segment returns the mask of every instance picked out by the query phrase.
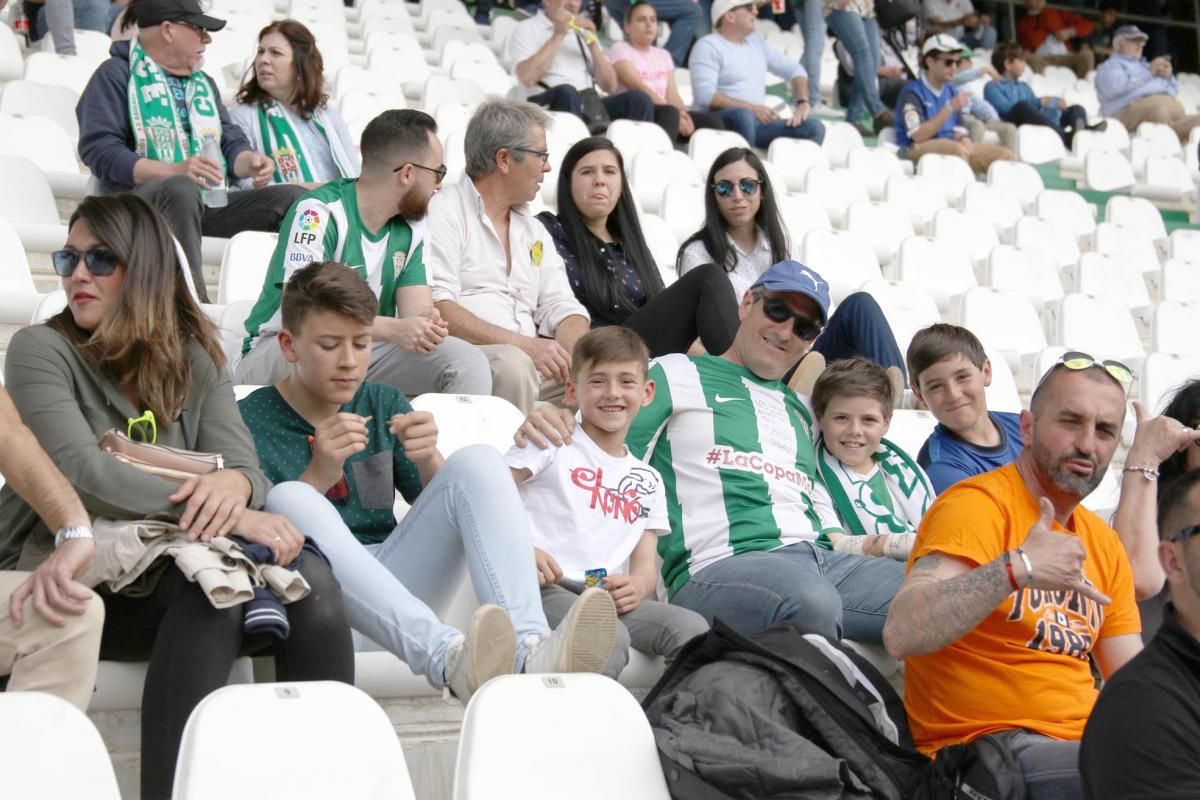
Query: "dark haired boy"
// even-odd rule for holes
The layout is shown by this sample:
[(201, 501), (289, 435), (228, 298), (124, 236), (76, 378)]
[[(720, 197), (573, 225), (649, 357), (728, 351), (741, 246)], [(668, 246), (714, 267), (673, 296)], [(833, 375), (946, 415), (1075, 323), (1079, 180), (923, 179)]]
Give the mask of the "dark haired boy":
[(1088, 126), (1086, 111), (1079, 105), (1068, 105), (1062, 98), (1047, 96), (1038, 98), (1030, 85), (1019, 79), (1026, 68), (1025, 54), (1020, 45), (1012, 42), (1004, 42), (997, 45), (992, 54), (992, 65), (1000, 76), (999, 80), (989, 82), (984, 88), (985, 99), (997, 110), (1003, 120), (1019, 126), (1029, 124), (1054, 128), (1059, 133), (1067, 147), (1071, 147), (1074, 134), (1078, 130), (1085, 129), (1101, 131), (1107, 127), (1103, 120), (1094, 126)]
[(567, 404), (578, 406), (582, 422), (568, 445), (546, 449), (514, 446), (505, 457), (519, 488), (529, 516), (544, 610), (551, 625), (565, 614), (580, 592), (593, 581), (611, 594), (620, 615), (616, 645), (603, 673), (615, 679), (628, 661), (628, 646), (671, 660), (686, 642), (709, 629), (704, 617), (689, 609), (657, 601), (657, 537), (669, 532), (665, 490), (659, 472), (633, 456), (623, 442), (638, 411), (654, 399), (655, 386), (648, 378), (649, 353), (639, 335), (625, 327), (611, 326), (591, 331), (577, 341), (572, 356), (572, 373), (566, 385)]
[(1012, 463), (1023, 447), (1018, 414), (1003, 412), (988, 412), (985, 389), (991, 384), (991, 365), (978, 338), (967, 329), (959, 326), (939, 323), (918, 331), (908, 348), (907, 361), (912, 388), (917, 397), (937, 418), (938, 424), (918, 454), (917, 463), (925, 469), (938, 495), (960, 480)]

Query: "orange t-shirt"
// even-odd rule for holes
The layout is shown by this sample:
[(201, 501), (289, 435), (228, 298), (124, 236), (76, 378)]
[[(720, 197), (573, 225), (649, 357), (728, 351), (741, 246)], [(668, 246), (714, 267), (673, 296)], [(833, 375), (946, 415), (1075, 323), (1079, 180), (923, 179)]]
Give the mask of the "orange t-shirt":
[[(1107, 608), (1075, 592), (1055, 592), (1025, 589), (1010, 595), (975, 628), (959, 640), (935, 653), (905, 659), (905, 704), (912, 732), (918, 748), (930, 756), (942, 747), (1003, 729), (1024, 728), (1062, 740), (1079, 740), (1097, 695), (1087, 657), (1098, 639), (1140, 632), (1140, 618), (1135, 603), (1131, 569), (1117, 534), (1096, 515), (1080, 506), (1073, 512), (1070, 525), (1088, 553), (1083, 568), (1089, 582), (1113, 599)], [(984, 565), (1021, 544), (1040, 515), (1037, 501), (1029, 492), (1013, 463), (960, 482), (939, 496), (922, 520), (909, 563), (934, 551), (965, 560), (973, 566)], [(1055, 522), (1055, 531), (1072, 533)]]

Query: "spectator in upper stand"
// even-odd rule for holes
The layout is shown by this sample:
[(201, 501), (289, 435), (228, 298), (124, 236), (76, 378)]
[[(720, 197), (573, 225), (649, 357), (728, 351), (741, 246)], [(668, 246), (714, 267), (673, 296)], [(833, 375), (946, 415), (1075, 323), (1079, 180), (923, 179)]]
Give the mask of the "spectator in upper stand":
[(916, 332), (908, 348), (907, 361), (911, 385), (917, 400), (932, 412), (939, 422), (918, 454), (918, 462), (928, 473), (935, 490), (940, 493), (959, 481), (1010, 463), (1021, 451), (1022, 445), (1018, 415), (1007, 412), (990, 412), (987, 407), (986, 389), (991, 383), (991, 366), (980, 340), (964, 327), (939, 323)]
[(992, 130), (1000, 137), (1000, 144), (1015, 152), (1017, 130), (1016, 125), (1002, 120), (998, 112), (985, 97), (984, 91), (989, 82), (999, 78), (998, 73), (988, 64), (976, 68), (973, 62), (974, 52), (964, 49), (952, 74), (947, 72), (947, 78), (953, 87), (962, 93), (970, 94), (970, 101), (962, 116), (962, 120), (973, 142), (982, 142), (987, 132)]
[(231, 111), (232, 118), (249, 138), (253, 149), (269, 156), (274, 162), (273, 183), (298, 183), (310, 189), (334, 179), (359, 177), (362, 162), (357, 143), (338, 112), (328, 105), (323, 76), (323, 59), (310, 30), (297, 20), (274, 21), (260, 31), (257, 52), (252, 69), (237, 94), (238, 105)]
[(527, 413), (538, 399), (561, 401), (570, 369), (570, 354), (577, 339), (589, 330), (589, 314), (572, 292), (561, 256), (543, 224), (530, 213), (529, 203), (538, 193), (544, 174), (550, 170), (546, 139), (550, 116), (532, 103), (497, 99), (480, 105), (469, 123), (465, 135), (465, 178), (437, 194), (430, 205), (428, 263), (433, 286), (433, 299), (453, 335), (480, 346), (490, 361), (494, 392)]
[[(76, 55), (75, 30), (79, 29), (107, 33), (109, 29), (108, 20), (109, 0), (25, 0), (22, 4), (29, 23), (29, 39), (31, 43), (41, 40), (46, 34), (50, 33), (57, 55)], [(0, 10), (7, 5), (8, 0), (0, 0)]]
[[(881, 62), (875, 74), (880, 98), (888, 110), (893, 109), (899, 94), (907, 80), (904, 64), (890, 45), (885, 46), (881, 38)], [(854, 63), (848, 50), (840, 40), (834, 44), (834, 51), (839, 63), (837, 90), (840, 105), (846, 106), (849, 102), (855, 74)]]
[(975, 172), (986, 173), (989, 165), (996, 160), (1012, 160), (1013, 152), (1007, 147), (973, 142), (963, 124), (962, 113), (970, 104), (971, 96), (956, 89), (950, 84), (958, 65), (962, 48), (954, 38), (946, 34), (937, 34), (926, 39), (921, 50), (922, 73), (919, 78), (908, 82), (897, 100), (896, 119), (897, 142), (915, 162), (928, 153), (954, 155), (967, 161)]
[[(222, 29), (226, 22), (203, 14), (198, 0), (139, 0), (126, 11), (140, 27), (135, 41), (114, 43), (111, 57), (99, 66), (81, 95), (76, 110), (80, 130), (79, 153), (105, 193), (131, 189), (163, 212), (185, 253), (199, 299), (207, 302), (201, 255), (201, 235), (228, 237), (245, 230), (277, 231), (285, 213), (304, 190), (298, 186), (269, 186), (275, 166), (269, 157), (252, 150), (244, 134), (232, 122), (212, 78), (200, 70), (210, 33)], [(251, 178), (256, 189), (229, 193), (226, 206), (207, 206), (200, 191), (223, 184), (228, 179)], [(200, 154), (204, 143), (215, 140), (221, 151), (216, 161)]]
[(261, 293), (247, 319), (243, 355), (234, 372), (240, 384), (273, 384), (286, 376), (289, 368), (276, 335), (281, 331), (283, 286), (306, 263), (340, 259), (358, 272), (377, 295), (379, 312), (371, 324), (375, 339), (367, 376), (412, 396), (427, 392), (487, 394), (491, 391), (490, 372), (482, 353), (466, 342), (447, 335), (447, 326), (434, 306), (428, 279), (428, 251), (423, 218), (446, 170), (434, 119), (422, 111), (403, 109), (385, 111), (369, 123), (362, 134), (364, 164), (362, 177), (333, 181), (303, 195), (289, 211), (266, 272)]
[(738, 325), (737, 301), (722, 268), (708, 263), (666, 287), (643, 236), (634, 199), (627, 180), (620, 151), (605, 137), (589, 137), (574, 144), (564, 157), (558, 179), (558, 211), (539, 214), (565, 264), (568, 279), (575, 294), (590, 314), (592, 327), (620, 325), (638, 332), (654, 357), (674, 352), (690, 352), (697, 340), (707, 352), (721, 354), (730, 346)]
[(654, 6), (647, 0), (638, 0), (627, 9), (624, 26), (627, 41), (615, 43), (610, 49), (609, 56), (619, 80), (618, 91), (638, 90), (644, 93), (654, 101), (654, 121), (666, 131), (672, 142), (690, 137), (697, 128), (725, 129), (725, 125), (715, 114), (689, 110), (679, 95), (672, 60), (667, 51), (654, 45), (658, 29), (658, 21)]
[[(682, 67), (687, 64), (688, 54), (694, 40), (699, 36), (709, 33), (708, 9), (709, 5), (708, 0), (650, 0), (658, 19), (669, 24), (670, 34), (665, 46), (672, 59), (674, 66)], [(624, 20), (632, 3), (630, 0), (606, 0), (606, 6), (612, 19)]]
[[(545, 0), (542, 11), (516, 25), (509, 42), (509, 49), (516, 76), (526, 100), (554, 111), (564, 111), (583, 117), (583, 103), (581, 92), (595, 87), (609, 93), (618, 91), (618, 77), (595, 32), (595, 24), (580, 14), (580, 0)], [(602, 102), (610, 118), (655, 121), (654, 101), (643, 91), (627, 90), (603, 98)]]
[[(823, 0), (827, 26), (848, 51), (853, 67), (853, 82), (846, 111), (846, 119), (864, 134), (873, 135), (892, 123), (892, 115), (880, 97), (877, 75), (881, 62), (881, 44), (879, 28), (875, 18), (874, 0)], [(873, 126), (869, 131), (863, 125), (864, 117), (870, 115)]]
[(992, 66), (1000, 75), (1000, 79), (988, 83), (984, 89), (985, 97), (1000, 114), (1005, 121), (1018, 125), (1030, 124), (1051, 127), (1059, 132), (1067, 148), (1071, 147), (1075, 132), (1082, 129), (1103, 130), (1107, 124), (1102, 119), (1096, 126), (1088, 126), (1086, 111), (1079, 105), (1068, 106), (1062, 98), (1049, 96), (1038, 99), (1030, 85), (1020, 80), (1026, 66), (1022, 49), (1015, 43), (1005, 42), (999, 44), (992, 54)]
[(1084, 79), (1095, 66), (1094, 54), (1087, 46), (1074, 50), (1072, 40), (1085, 38), (1093, 32), (1093, 23), (1078, 15), (1068, 12), (1045, 8), (1047, 0), (1025, 0), (1026, 13), (1017, 22), (1017, 40), (1029, 55), (1029, 64), (1037, 72), (1041, 73), (1046, 65), (1066, 66), (1074, 70), (1078, 78)]
[[(791, 61), (755, 32), (755, 9), (753, 0), (715, 0), (712, 6), (712, 20), (715, 31), (696, 43), (689, 63), (695, 105), (715, 111), (729, 129), (739, 132), (751, 146), (765, 148), (776, 138), (785, 137), (824, 141), (824, 124), (812, 117), (808, 82), (805, 70), (798, 62)], [(795, 105), (790, 117), (784, 119), (766, 104), (765, 80), (767, 69), (790, 84)]]
[[(681, 245), (676, 263), (684, 282), (693, 271), (707, 271), (714, 264), (725, 272), (737, 298), (744, 297), (772, 264), (795, 258), (801, 243), (789, 240), (779, 213), (775, 193), (761, 160), (752, 149), (730, 148), (715, 159), (707, 177), (705, 197), (705, 221), (703, 227)], [(903, 359), (892, 332), (877, 302), (864, 291), (848, 295), (829, 315), (823, 331), (806, 351), (802, 368), (813, 379), (826, 362), (862, 355), (890, 369), (897, 387), (903, 387)]]
[(922, 11), (927, 30), (934, 32), (944, 32), (958, 39), (971, 48), (993, 49), (997, 41), (997, 33), (989, 14), (978, 14), (971, 0), (923, 0)]
[(1095, 78), (1096, 91), (1104, 116), (1117, 118), (1132, 134), (1141, 122), (1156, 122), (1171, 125), (1183, 143), (1187, 141), (1191, 129), (1200, 124), (1200, 115), (1189, 115), (1176, 97), (1178, 86), (1169, 57), (1161, 56), (1147, 62), (1142, 55), (1148, 36), (1133, 24), (1119, 27), (1114, 36), (1114, 53), (1097, 71)]
[(1101, 62), (1113, 53), (1113, 38), (1118, 25), (1118, 8), (1115, 0), (1105, 0), (1099, 4), (1099, 15), (1092, 34), (1084, 38), (1084, 42), (1095, 54), (1097, 64)]

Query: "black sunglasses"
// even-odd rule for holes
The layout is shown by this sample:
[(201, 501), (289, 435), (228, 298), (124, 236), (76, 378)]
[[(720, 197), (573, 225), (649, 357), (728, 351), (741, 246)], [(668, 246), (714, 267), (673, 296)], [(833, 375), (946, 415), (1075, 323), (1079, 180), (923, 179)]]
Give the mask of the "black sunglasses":
[(813, 341), (823, 332), (823, 325), (805, 316), (796, 313), (781, 299), (773, 297), (762, 296), (762, 309), (765, 316), (774, 323), (784, 323), (791, 319), (794, 334), (799, 338), (805, 341)]
[(1200, 525), (1193, 525), (1179, 531), (1170, 537), (1170, 541), (1175, 542), (1183, 542), (1200, 533)]
[(81, 258), (82, 258), (92, 276), (108, 276), (114, 272), (118, 264), (117, 256), (110, 250), (101, 248), (95, 248), (82, 252), (70, 249), (64, 249), (52, 252), (51, 257), (55, 273), (61, 277), (70, 277), (75, 271)]
[(394, 167), (393, 172), (398, 172), (406, 166), (410, 165), (417, 168), (435, 173), (435, 181), (439, 184), (443, 181), (448, 171), (448, 167), (442, 165), (436, 168), (426, 166), (412, 162), (407, 162), (395, 168)]
[(755, 179), (743, 178), (736, 182), (728, 180), (720, 180), (713, 183), (712, 187), (718, 197), (725, 198), (732, 196), (735, 185), (744, 196), (752, 196), (756, 194), (760, 186), (763, 182)]
[(956, 66), (960, 63), (960, 59), (950, 58), (945, 58), (940, 60), (944, 67), (951, 67)]

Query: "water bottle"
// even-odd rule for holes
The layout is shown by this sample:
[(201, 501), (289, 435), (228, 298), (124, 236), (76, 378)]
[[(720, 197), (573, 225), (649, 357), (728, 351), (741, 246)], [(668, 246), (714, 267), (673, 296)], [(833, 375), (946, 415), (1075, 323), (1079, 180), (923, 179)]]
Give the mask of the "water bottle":
[[(226, 206), (228, 202), (226, 183), (224, 177), (219, 183), (201, 191), (203, 203), (209, 208), (221, 208)], [(223, 163), (219, 145), (214, 137), (210, 135), (204, 138), (200, 152), (200, 156), (219, 165)]]
[(12, 19), (13, 20), (12, 29), (15, 34), (23, 38), (28, 47), (28, 38), (30, 30), (30, 22), (24, 11), (23, 2), (16, 2)]

